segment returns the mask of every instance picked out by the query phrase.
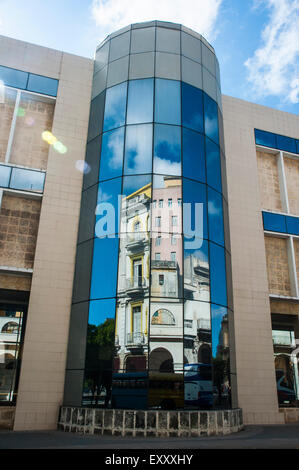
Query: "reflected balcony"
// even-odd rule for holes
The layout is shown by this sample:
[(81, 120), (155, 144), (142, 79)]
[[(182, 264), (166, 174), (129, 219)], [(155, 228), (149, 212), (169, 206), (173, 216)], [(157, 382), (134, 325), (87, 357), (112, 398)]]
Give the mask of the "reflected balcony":
[(140, 250), (144, 250), (144, 249), (148, 244), (149, 246), (149, 237), (147, 232), (137, 232), (131, 234), (127, 236), (126, 245), (127, 250), (129, 251)]
[(145, 334), (140, 332), (134, 332), (132, 333), (128, 333), (126, 339), (126, 346), (128, 349), (132, 349), (136, 350), (137, 349), (141, 349), (146, 345), (146, 341)]
[(294, 332), (292, 331), (280, 331), (276, 330), (278, 331), (272, 331), (272, 335), (273, 345), (275, 347), (279, 347), (284, 348), (282, 347), (288, 348), (292, 348), (292, 349), (296, 348), (296, 344)]
[(144, 295), (144, 291), (147, 287), (146, 280), (144, 277), (136, 277), (132, 278), (126, 279), (126, 291), (127, 295)]

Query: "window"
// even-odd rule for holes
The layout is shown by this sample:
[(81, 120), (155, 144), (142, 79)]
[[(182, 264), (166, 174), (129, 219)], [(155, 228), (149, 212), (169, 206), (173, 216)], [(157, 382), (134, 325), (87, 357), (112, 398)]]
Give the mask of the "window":
[(155, 260), (157, 261), (161, 260), (161, 253), (155, 253)]
[(160, 199), (159, 202), (159, 208), (163, 208), (163, 199)]
[(104, 120), (103, 132), (112, 129), (121, 126), (125, 124), (126, 103), (127, 93), (127, 83), (122, 83), (120, 84), (108, 89), (106, 92), (106, 98)]
[(157, 227), (161, 227), (161, 217), (156, 217), (155, 220), (155, 226)]
[(179, 208), (182, 204), (182, 199), (180, 198), (179, 197), (177, 201), (178, 203)]
[(128, 101), (127, 120), (127, 124), (133, 124), (144, 123), (153, 121), (153, 79), (146, 79), (142, 80), (132, 80), (129, 82)]
[(154, 326), (155, 324), (160, 325), (175, 325), (175, 319), (174, 315), (168, 310), (166, 309), (159, 309), (153, 314), (151, 322)]
[(176, 261), (176, 252), (171, 252), (171, 261)]
[(176, 216), (172, 216), (172, 226), (177, 226), (178, 221), (178, 217)]
[(156, 200), (154, 200), (153, 203), (153, 207), (155, 210), (156, 206)]
[(156, 238), (155, 245), (156, 246), (160, 246), (161, 244), (161, 236), (159, 236)]
[(168, 207), (172, 207), (172, 199), (168, 199)]
[(175, 235), (173, 233), (171, 236), (171, 245), (176, 245), (177, 244), (177, 240)]
[(165, 275), (161, 274), (159, 276), (159, 284), (160, 286), (164, 285), (164, 276)]

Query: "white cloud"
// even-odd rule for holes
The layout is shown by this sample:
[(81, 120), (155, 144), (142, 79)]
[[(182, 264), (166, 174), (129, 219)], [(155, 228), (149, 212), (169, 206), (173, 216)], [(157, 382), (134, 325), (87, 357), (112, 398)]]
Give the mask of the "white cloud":
[(299, 103), (299, 0), (261, 0), (255, 3), (255, 7), (265, 5), (270, 11), (269, 21), (262, 32), (262, 42), (261, 47), (256, 50), (253, 56), (245, 62), (248, 72), (248, 80), (257, 97), (273, 95), (282, 97), (286, 102)]
[(195, 30), (204, 36), (208, 40), (216, 36), (215, 25), (220, 6), (223, 0), (93, 0), (92, 9), (92, 13), (97, 25), (101, 28), (100, 39), (104, 39), (106, 35), (132, 23), (155, 20), (170, 21), (182, 24)]

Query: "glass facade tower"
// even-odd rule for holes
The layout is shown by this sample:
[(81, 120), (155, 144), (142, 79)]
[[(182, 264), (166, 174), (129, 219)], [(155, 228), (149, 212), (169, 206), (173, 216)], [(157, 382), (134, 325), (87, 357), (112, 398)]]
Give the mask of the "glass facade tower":
[(232, 314), (231, 267), (219, 66), (213, 48), (198, 34), (180, 25), (155, 21), (132, 25), (107, 37), (96, 52), (78, 239), (68, 351), (64, 404), (76, 406), (96, 406), (135, 409), (206, 409), (229, 408), (231, 404), (231, 379), (229, 325)]

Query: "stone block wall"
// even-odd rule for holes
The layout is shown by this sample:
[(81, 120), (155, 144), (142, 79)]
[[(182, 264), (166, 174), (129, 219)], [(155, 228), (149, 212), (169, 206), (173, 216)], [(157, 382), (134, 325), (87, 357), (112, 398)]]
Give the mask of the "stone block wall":
[(277, 159), (276, 155), (271, 154), (257, 151), (257, 155), (258, 171), (259, 183), (261, 199), (261, 208), (265, 210), (282, 211), (282, 207), (280, 189), (278, 172)]
[(68, 432), (72, 432), (92, 434), (122, 436), (169, 437), (194, 437), (218, 435), (224, 435), (239, 431), (243, 429), (242, 409), (209, 411), (157, 411), (151, 410), (145, 411), (83, 408), (61, 407), (58, 425), (58, 429)]
[(286, 178), (289, 206), (291, 214), (295, 215), (299, 215), (299, 195), (298, 191), (299, 171), (299, 161), (294, 159), (284, 157), (284, 161)]
[(291, 296), (291, 289), (288, 259), (287, 244), (287, 240), (283, 238), (273, 237), (267, 237), (266, 235), (265, 240), (266, 255), (269, 289), (269, 294), (278, 294), (287, 296)]
[(41, 200), (12, 196), (5, 194), (3, 196), (0, 214), (0, 265), (21, 268), (32, 268), (33, 266), (36, 243), (39, 221), (41, 204)]

